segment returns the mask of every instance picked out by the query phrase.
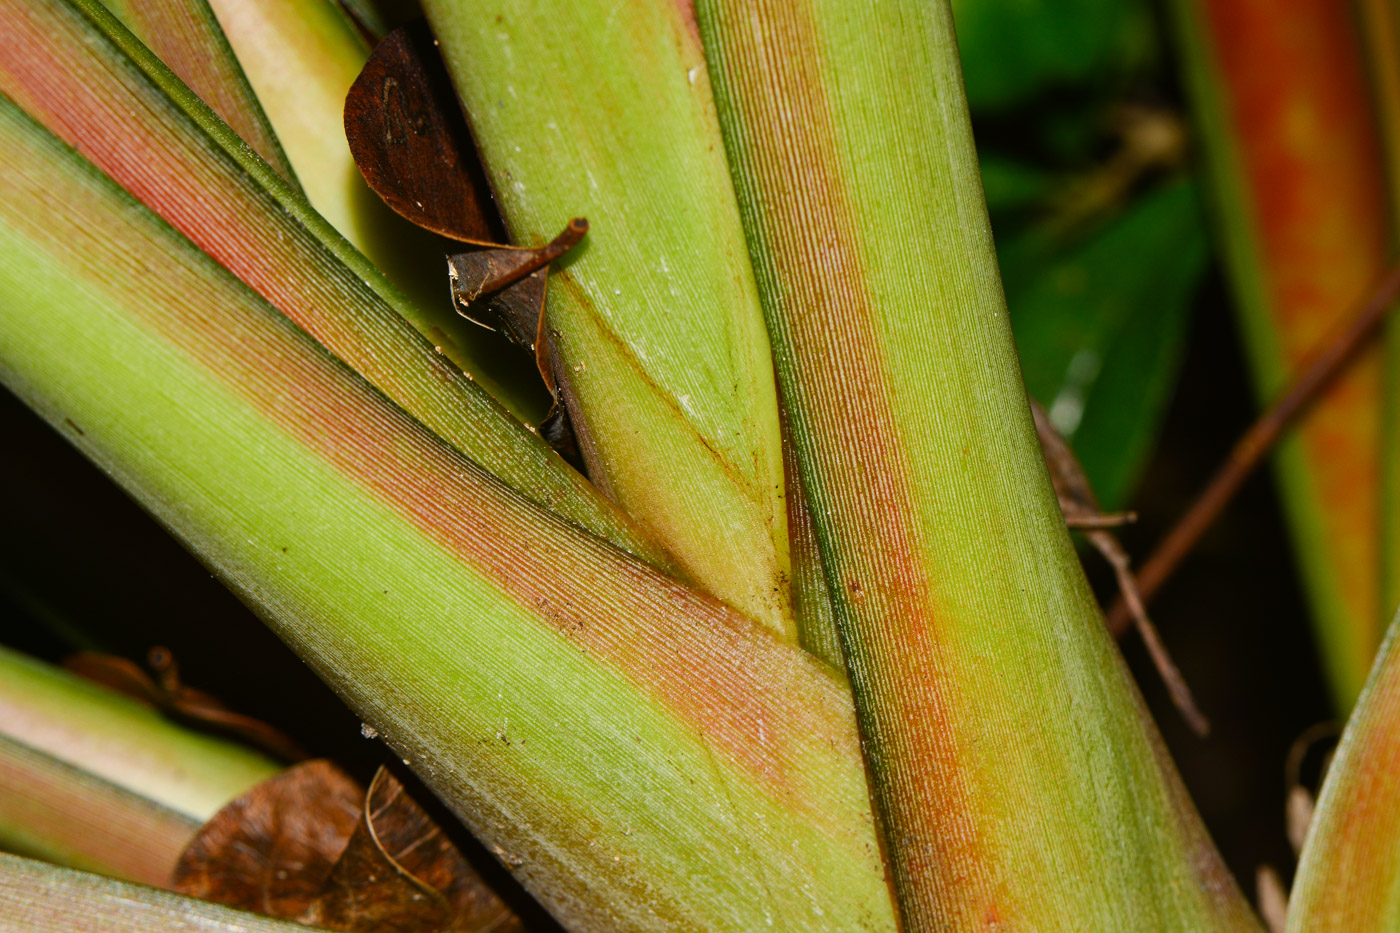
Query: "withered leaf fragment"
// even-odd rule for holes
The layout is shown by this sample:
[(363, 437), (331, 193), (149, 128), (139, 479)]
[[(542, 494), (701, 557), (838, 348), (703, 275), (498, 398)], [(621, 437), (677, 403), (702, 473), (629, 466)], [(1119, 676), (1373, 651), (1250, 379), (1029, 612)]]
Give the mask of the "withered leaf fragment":
[(367, 933), (508, 933), (522, 929), (518, 917), (483, 881), (457, 847), (391, 773), (381, 767), (366, 793), (334, 764), (318, 760), (301, 764), (251, 790), (216, 815), (184, 853), (173, 875), (173, 887), (182, 893), (322, 928)]
[(565, 456), (575, 460), (577, 452), (566, 408), (560, 402), (557, 371), (544, 322), (548, 266), (580, 241), (588, 229), (587, 220), (574, 219), (555, 240), (541, 247), (522, 248), (509, 245), (474, 143), (430, 34), (423, 28), (400, 28), (378, 44), (346, 97), (344, 120), (350, 150), (368, 185), (396, 212), (421, 227), (481, 249), (448, 257), (453, 306), (468, 320), (501, 333), (532, 354), (553, 402), (538, 431)]
[(300, 917), (324, 890), (338, 860), (361, 817), (363, 794), (356, 782), (328, 760), (307, 761), (261, 783), (219, 810), (184, 851), (172, 875), (172, 887), (176, 892), (283, 919)]
[(1112, 567), (1122, 596), (1131, 608), (1136, 628), (1181, 715), (1196, 733), (1203, 736), (1209, 732), (1209, 722), (1196, 705), (1185, 679), (1172, 660), (1146, 610), (1138, 590), (1127, 552), (1109, 529), (1131, 520), (1131, 516), (1107, 515), (1100, 511), (1096, 497), (1084, 471), (1067, 442), (1054, 426), (1043, 406), (1031, 398), (1031, 406), (1037, 431), (1056, 495), (1067, 525), (1081, 531), (1089, 542)]
[(78, 653), (64, 660), (64, 667), (87, 679), (152, 705), (171, 717), (188, 725), (233, 737), (287, 762), (301, 761), (308, 757), (300, 745), (276, 728), (258, 719), (233, 711), (212, 694), (186, 685), (180, 679), (178, 664), (169, 649), (154, 646), (148, 654), (147, 662), (155, 678), (126, 658), (91, 652)]
[(513, 931), (522, 928), (514, 914), (481, 880), (465, 857), (389, 771), (380, 767), (364, 799), (364, 812), (321, 895), (300, 918), (303, 922), (332, 929), (394, 933), (421, 933), (425, 931)]
[(368, 186), (395, 211), (413, 223), (454, 240), (486, 246), (499, 244), (505, 234), (478, 156), (441, 61), (424, 26), (396, 29), (377, 45), (347, 95), (344, 110), (345, 130), (351, 153)]
[(460, 314), (478, 324), (503, 334), (507, 339), (532, 353), (539, 372), (551, 396), (552, 404), (539, 429), (543, 437), (564, 455), (573, 459), (576, 450), (566, 408), (561, 402), (559, 387), (559, 366), (547, 328), (546, 307), (548, 265), (579, 243), (589, 228), (586, 219), (575, 218), (553, 241), (541, 247), (530, 249), (510, 247), (477, 250), (448, 257), (449, 279), (455, 307)]

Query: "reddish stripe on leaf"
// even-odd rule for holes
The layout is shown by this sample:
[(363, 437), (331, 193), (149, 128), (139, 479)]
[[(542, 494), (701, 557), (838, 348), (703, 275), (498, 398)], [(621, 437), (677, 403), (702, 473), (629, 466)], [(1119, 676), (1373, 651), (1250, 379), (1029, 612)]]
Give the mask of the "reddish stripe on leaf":
[[(1389, 239), (1385, 177), (1361, 46), (1350, 9), (1335, 0), (1297, 0), (1283, 7), (1268, 0), (1198, 0), (1213, 39), (1211, 46), (1224, 80), (1222, 90), (1254, 230), (1264, 286), (1285, 371), (1294, 371), (1311, 350), (1364, 300), (1384, 270)], [(1301, 436), (1329, 530), (1327, 546), (1340, 597), (1349, 604), (1352, 619), (1371, 628), (1358, 635), (1357, 677), (1365, 670), (1380, 632), (1378, 561), (1373, 548), (1379, 534), (1380, 349), (1372, 351), (1333, 387), (1302, 425)]]
[[(972, 778), (958, 756), (958, 693), (918, 531), (910, 523), (914, 508), (899, 426), (893, 414), (882, 365), (896, 349), (883, 346), (872, 296), (866, 292), (864, 262), (852, 233), (857, 227), (832, 141), (838, 138), (826, 101), (820, 64), (791, 51), (821, 47), (804, 5), (783, 2), (752, 12), (752, 28), (724, 30), (716, 58), (733, 57), (762, 65), (730, 70), (729, 78), (742, 88), (732, 95), (744, 131), (754, 139), (737, 147), (747, 154), (738, 174), (751, 179), (764, 209), (752, 212), (764, 228), (754, 257), (769, 303), (785, 396), (790, 400), (797, 443), (811, 472), (814, 508), (831, 513), (832, 589), (845, 625), (848, 664), (857, 690), (880, 695), (862, 723), (891, 848), (895, 883), (910, 891), (937, 891), (938, 903), (920, 906), (942, 922), (978, 924), (988, 917), (1007, 918), (1008, 907), (989, 873), (979, 834)], [(760, 141), (781, 138), (780, 147)]]

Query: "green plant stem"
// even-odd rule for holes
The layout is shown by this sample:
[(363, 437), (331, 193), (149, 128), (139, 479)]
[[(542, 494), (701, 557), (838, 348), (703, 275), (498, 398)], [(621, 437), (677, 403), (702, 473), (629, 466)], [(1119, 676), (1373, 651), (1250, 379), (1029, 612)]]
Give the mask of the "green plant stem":
[(203, 253), (10, 104), (0, 104), (0, 277), (0, 378), (165, 524), (326, 679), (559, 919), (575, 930), (751, 930), (779, 918), (790, 930), (893, 929), (847, 691), (824, 665), (723, 606), (519, 497), (416, 423)]
[(591, 233), (550, 280), (549, 325), (562, 361), (563, 385), (591, 477), (675, 556), (682, 569), (701, 587), (795, 641), (780, 429), (768, 340), (697, 38), (676, 3), (633, 0), (619, 5), (601, 0), (471, 3), (430, 0), (424, 6), (468, 115), (508, 227), (519, 243), (544, 242), (572, 216), (587, 216)]
[(1256, 930), (1256, 923), (1203, 830), (1103, 624), (1051, 489), (1020, 378), (985, 210), (947, 3), (700, 2), (696, 8), (775, 350), (777, 372), (829, 579), (893, 881), (905, 930)]

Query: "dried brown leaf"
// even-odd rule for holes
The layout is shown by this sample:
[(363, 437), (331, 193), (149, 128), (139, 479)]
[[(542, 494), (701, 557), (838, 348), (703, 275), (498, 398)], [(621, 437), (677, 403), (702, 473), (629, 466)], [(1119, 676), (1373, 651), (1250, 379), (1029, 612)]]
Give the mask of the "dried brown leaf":
[(368, 933), (509, 933), (522, 929), (518, 917), (487, 885), (449, 837), (388, 771), (380, 769), (367, 794), (336, 766), (323, 760), (301, 764), (262, 784), (219, 811), (182, 855), (173, 877), (174, 890), (235, 907), (329, 929)]
[(381, 767), (366, 796), (364, 814), (321, 895), (302, 917), (303, 922), (332, 929), (392, 933), (515, 931), (521, 929), (519, 921), (501, 899), (487, 887), (457, 847), (391, 773)]
[(363, 792), (357, 783), (329, 761), (313, 760), (293, 767), (255, 787), (220, 810), (183, 853), (172, 877), (172, 888), (180, 893), (279, 918), (298, 918), (321, 895), (362, 815)]
[(377, 45), (345, 99), (344, 124), (351, 153), (367, 184), (395, 211), (416, 225), (463, 242), (492, 246), (504, 240), (503, 230), (481, 163), (441, 61), (425, 28), (395, 30)]

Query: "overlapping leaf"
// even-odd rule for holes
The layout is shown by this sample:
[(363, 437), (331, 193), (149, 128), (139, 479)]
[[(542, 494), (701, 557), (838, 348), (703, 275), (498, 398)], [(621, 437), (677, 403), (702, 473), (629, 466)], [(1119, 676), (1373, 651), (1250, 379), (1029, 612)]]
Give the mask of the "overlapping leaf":
[(118, 180), (131, 193), (192, 238), (220, 262), (443, 438), (536, 502), (658, 564), (669, 567), (668, 557), (613, 505), (440, 353), (445, 336), (261, 162), (94, 1), (2, 0), (0, 14), (8, 25), (9, 41), (0, 46), (0, 88)]
[[(1360, 43), (1349, 7), (1329, 0), (1307, 0), (1276, 8), (1248, 0), (1175, 0), (1175, 11), (1197, 120), (1211, 176), (1217, 220), (1256, 387), (1262, 400), (1269, 400), (1314, 348), (1368, 296), (1385, 267), (1390, 235), (1385, 180)], [(1381, 361), (1379, 350), (1370, 353), (1332, 386), (1279, 451), (1276, 461), (1288, 516), (1328, 678), (1339, 709), (1349, 709), (1364, 680), (1391, 607), (1382, 607), (1379, 569), (1380, 499)]]
[(424, 5), (471, 123), (510, 232), (522, 245), (545, 241), (574, 216), (588, 217), (589, 239), (551, 280), (549, 325), (562, 366), (562, 387), (591, 477), (665, 546), (697, 584), (788, 637), (794, 637), (779, 422), (768, 342), (697, 38), (678, 4), (645, 2), (464, 3), (432, 0)]
[(823, 664), (738, 615), (523, 499), (413, 421), (212, 260), (7, 102), (0, 109), (0, 287), (0, 377), (144, 504), (282, 635), (397, 751), (558, 918), (579, 930), (753, 929), (780, 918), (789, 929), (891, 929), (893, 924), (846, 690)]

